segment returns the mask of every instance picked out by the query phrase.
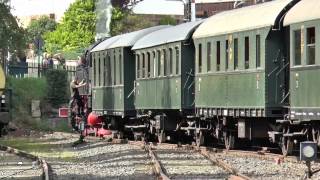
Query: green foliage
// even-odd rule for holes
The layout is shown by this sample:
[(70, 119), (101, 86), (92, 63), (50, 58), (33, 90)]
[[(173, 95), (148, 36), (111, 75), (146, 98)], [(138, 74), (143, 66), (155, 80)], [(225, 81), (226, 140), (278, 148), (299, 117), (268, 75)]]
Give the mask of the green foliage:
[(65, 70), (61, 70), (51, 69), (46, 73), (46, 77), (48, 86), (47, 97), (50, 104), (55, 107), (58, 107), (62, 104), (66, 103), (68, 100), (67, 92), (68, 88), (67, 72)]
[(161, 18), (159, 24), (162, 25), (176, 25), (177, 23), (177, 22), (173, 17), (168, 15), (169, 16), (163, 16), (165, 17)]
[(29, 43), (33, 43), (34, 40), (38, 37), (42, 37), (46, 32), (50, 32), (55, 30), (57, 25), (57, 24), (55, 21), (55, 20), (48, 18), (50, 17), (45, 16), (41, 16), (40, 18), (36, 20), (32, 20), (30, 24), (29, 25), (26, 30), (27, 32), (27, 39)]
[(65, 13), (62, 22), (57, 27), (55, 31), (46, 33), (44, 34), (45, 46), (46, 50), (51, 53), (55, 53), (59, 51), (70, 52), (86, 47), (94, 42), (96, 17), (94, 10), (95, 0), (76, 0), (69, 8)]
[(19, 27), (15, 17), (11, 14), (9, 5), (7, 0), (0, 0), (0, 49), (6, 49), (10, 51), (11, 52), (15, 52), (24, 50), (26, 43), (24, 36), (25, 32), (23, 29)]
[(135, 31), (153, 26), (153, 25), (149, 20), (145, 19), (142, 20), (142, 18), (138, 16), (131, 13), (130, 11), (116, 7), (117, 8), (113, 8), (112, 12), (112, 16), (110, 26), (110, 32), (111, 36), (115, 36), (116, 35), (130, 32)]
[(14, 117), (13, 121), (23, 121), (20, 123), (26, 124), (30, 124), (32, 118), (31, 117), (31, 101), (34, 100), (40, 100), (41, 103), (45, 100), (47, 92), (47, 83), (45, 79), (43, 78), (31, 78), (17, 79), (12, 77), (8, 77), (8, 81), (7, 85), (13, 90), (12, 99), (12, 103), (13, 107), (12, 112), (14, 114), (13, 119)]

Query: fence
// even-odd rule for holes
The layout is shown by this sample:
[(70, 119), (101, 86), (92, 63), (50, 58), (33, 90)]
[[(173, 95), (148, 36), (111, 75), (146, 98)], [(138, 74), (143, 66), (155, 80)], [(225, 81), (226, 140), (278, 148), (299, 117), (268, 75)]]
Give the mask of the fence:
[(76, 64), (72, 64), (64, 65), (56, 64), (52, 65), (52, 66), (41, 63), (31, 62), (21, 62), (13, 64), (8, 64), (8, 74), (13, 77), (18, 78), (24, 78), (31, 77), (38, 78), (44, 76), (49, 69), (57, 69), (66, 70), (68, 73), (68, 78), (69, 82), (75, 75), (76, 71)]

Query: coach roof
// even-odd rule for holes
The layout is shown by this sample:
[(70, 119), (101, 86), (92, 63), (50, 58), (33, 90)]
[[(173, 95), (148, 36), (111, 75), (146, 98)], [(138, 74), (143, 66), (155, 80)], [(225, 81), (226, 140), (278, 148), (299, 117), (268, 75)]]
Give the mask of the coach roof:
[(144, 29), (137, 31), (132, 32), (121, 35), (119, 39), (110, 45), (108, 48), (126, 47), (128, 47), (133, 46), (136, 42), (137, 41), (144, 36), (155, 31), (169, 27), (171, 26), (165, 25), (159, 25), (161, 26), (157, 26)]
[(320, 0), (302, 0), (297, 4), (289, 11), (285, 17), (284, 21), (284, 25), (286, 26), (291, 24), (298, 23), (306, 21), (312, 21), (310, 20), (320, 19), (320, 10), (319, 12), (320, 6)]
[(167, 28), (156, 31), (147, 35), (136, 42), (132, 49), (134, 49), (133, 50), (146, 48), (155, 46), (168, 43), (185, 40), (191, 37), (192, 33), (193, 33), (195, 28), (203, 21), (196, 21), (194, 22), (190, 22), (181, 24)]
[(110, 45), (120, 38), (120, 35), (116, 36), (115, 36), (107, 39), (103, 41), (91, 50), (91, 52), (95, 52), (104, 50), (108, 49)]
[(241, 8), (222, 12), (212, 16), (200, 25), (193, 35), (193, 38), (196, 39), (206, 37), (215, 36), (237, 32), (256, 29), (259, 28), (271, 26), (274, 26), (277, 18), (284, 9), (294, 1), (290, 0), (276, 0), (264, 3)]

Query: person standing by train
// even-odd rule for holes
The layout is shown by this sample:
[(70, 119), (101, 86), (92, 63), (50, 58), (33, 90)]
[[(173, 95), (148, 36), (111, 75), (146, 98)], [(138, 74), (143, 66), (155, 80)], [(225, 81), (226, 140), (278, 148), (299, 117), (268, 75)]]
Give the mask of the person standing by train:
[(86, 84), (83, 79), (79, 84), (78, 79), (78, 78), (76, 75), (70, 83), (70, 88), (71, 98), (70, 105), (72, 105), (76, 99), (78, 107), (78, 115), (81, 115), (83, 112), (83, 103), (79, 92), (79, 88), (85, 86)]

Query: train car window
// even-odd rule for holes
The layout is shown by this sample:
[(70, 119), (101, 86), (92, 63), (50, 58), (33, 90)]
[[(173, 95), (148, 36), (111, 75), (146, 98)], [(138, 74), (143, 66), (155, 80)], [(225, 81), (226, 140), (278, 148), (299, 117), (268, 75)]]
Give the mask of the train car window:
[(98, 67), (97, 65), (98, 71), (98, 86), (101, 86), (101, 58), (99, 53), (98, 63)]
[(307, 28), (307, 65), (314, 65), (315, 63), (315, 45), (316, 43), (315, 28), (313, 27), (309, 28)]
[(108, 52), (107, 59), (107, 78), (106, 76), (107, 81), (107, 85), (110, 86), (111, 84), (111, 57), (109, 53)]
[(152, 76), (151, 73), (151, 59), (149, 51), (147, 54), (147, 77), (151, 77)]
[(175, 61), (176, 59), (176, 75), (179, 75), (180, 63), (179, 65), (180, 60), (179, 47), (176, 47), (175, 50), (176, 54), (175, 52), (176, 57)]
[(261, 48), (260, 35), (256, 35), (256, 68), (262, 67), (261, 66)]
[(155, 51), (152, 52), (153, 56), (153, 77), (156, 77), (156, 55)]
[(173, 52), (172, 48), (169, 48), (169, 74), (172, 75), (173, 73)]
[(302, 51), (301, 42), (301, 30), (297, 30), (293, 32), (294, 36), (294, 65), (296, 66), (301, 65), (301, 49)]
[(199, 47), (198, 50), (198, 73), (201, 73), (202, 71), (202, 44), (199, 44), (198, 47)]
[(220, 57), (221, 59), (220, 54), (220, 41), (215, 42), (217, 43), (216, 49), (217, 47), (216, 52), (216, 59), (217, 59), (216, 63), (216, 67), (217, 69), (215, 70), (220, 71)]
[(234, 70), (237, 70), (238, 68), (238, 40), (236, 37), (234, 40)]
[(167, 66), (168, 62), (167, 61), (167, 56), (166, 51), (167, 50), (163, 49), (163, 69), (164, 71), (163, 75), (166, 76), (168, 72), (167, 71)]
[(145, 67), (146, 69), (145, 62), (145, 53), (143, 53), (142, 56), (142, 69), (141, 67), (142, 74), (142, 78), (143, 78), (147, 77), (145, 75)]
[(107, 71), (107, 69), (106, 64), (107, 66), (106, 61), (106, 56), (104, 53), (103, 60), (103, 86), (106, 86), (106, 81), (107, 75), (106, 77)]
[(250, 54), (249, 47), (250, 49), (249, 42), (249, 37), (245, 37), (245, 69), (249, 69), (249, 52)]
[(117, 81), (115, 80), (117, 80), (116, 76), (117, 64), (116, 57), (116, 53), (114, 50), (113, 64), (114, 65), (113, 70), (113, 84), (116, 85), (117, 83)]
[(122, 84), (122, 59), (121, 50), (119, 53), (119, 84)]
[(93, 61), (93, 85), (96, 86), (96, 56), (97, 56), (95, 52), (94, 57), (92, 63)]
[(211, 42), (208, 42), (207, 45), (207, 72), (210, 72), (211, 70), (211, 61), (212, 53), (211, 46)]
[(225, 70), (227, 71), (229, 67), (228, 68), (229, 64), (229, 42), (230, 41), (226, 40), (225, 45)]
[(136, 56), (136, 67), (137, 71), (136, 74), (138, 80), (140, 77), (140, 56), (138, 53)]
[(158, 60), (158, 64), (157, 62), (158, 70), (158, 76), (161, 76), (161, 65), (162, 67), (161, 53), (159, 49), (157, 52), (158, 56), (157, 54)]

